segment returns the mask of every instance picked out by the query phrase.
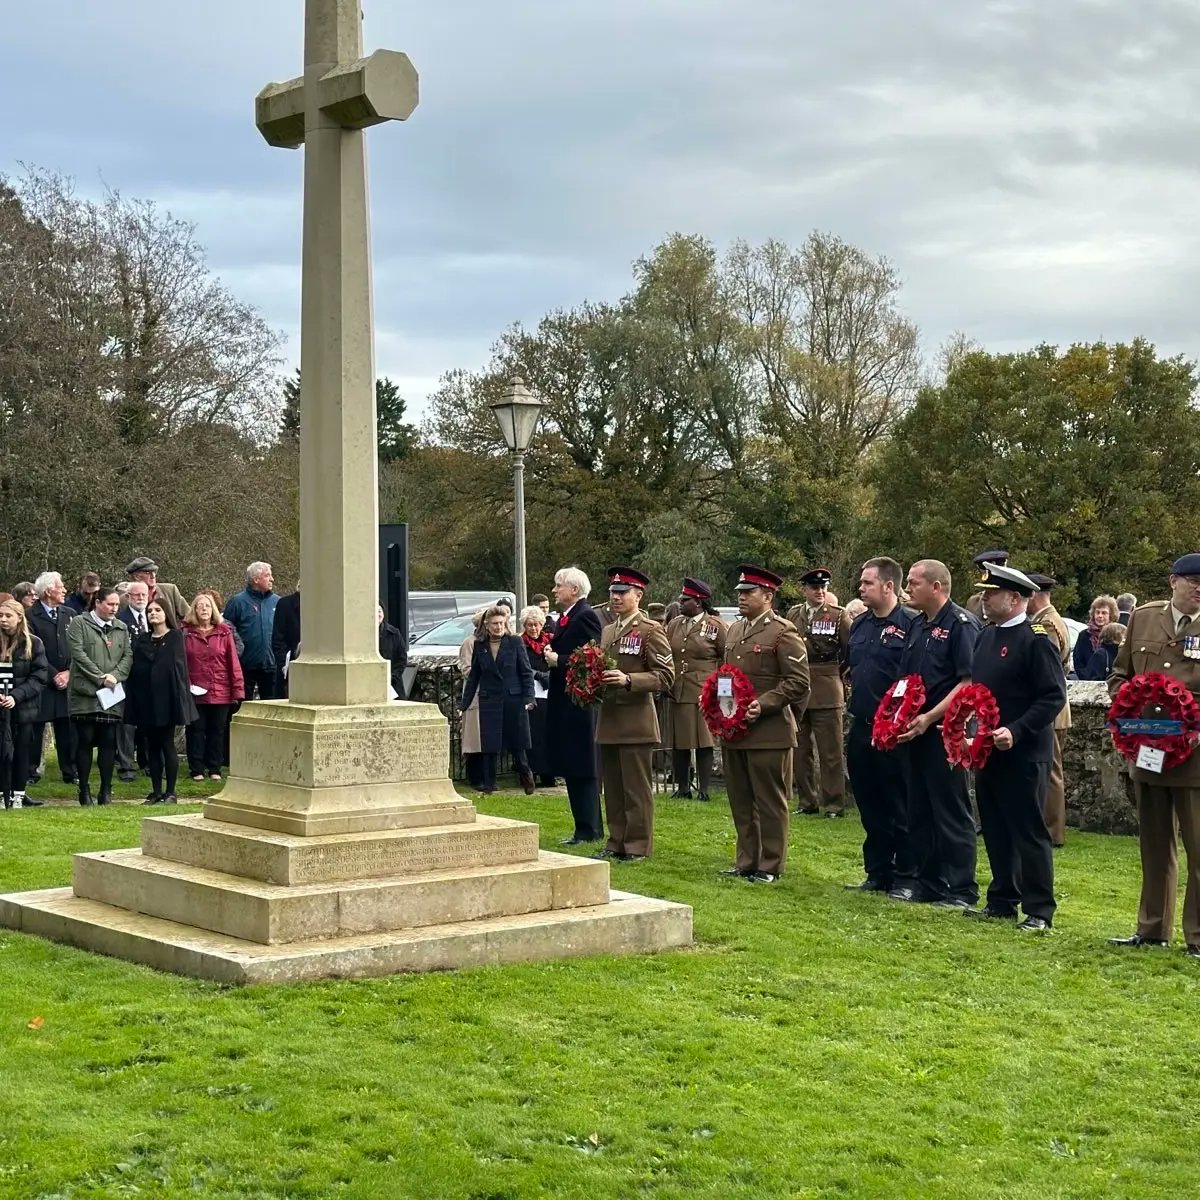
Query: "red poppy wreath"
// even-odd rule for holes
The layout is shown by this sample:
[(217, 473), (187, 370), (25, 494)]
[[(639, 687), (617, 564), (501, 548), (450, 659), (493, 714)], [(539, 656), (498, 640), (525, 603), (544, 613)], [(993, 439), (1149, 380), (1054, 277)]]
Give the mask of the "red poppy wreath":
[(582, 708), (595, 707), (601, 703), (605, 685), (602, 680), (604, 671), (617, 668), (615, 660), (595, 641), (590, 641), (575, 650), (569, 657), (565, 677), (565, 690), (573, 703)]
[[(984, 767), (993, 748), (992, 735), (999, 726), (1000, 712), (994, 695), (985, 684), (973, 683), (965, 686), (954, 696), (943, 718), (942, 737), (949, 764), (977, 770)], [(968, 724), (974, 718), (977, 727), (973, 736), (967, 736)]]
[[(748, 707), (756, 698), (754, 687), (744, 672), (735, 665), (725, 664), (708, 676), (702, 688), (699, 704), (700, 710), (706, 724), (713, 736), (728, 741), (737, 741), (749, 732)], [(720, 679), (729, 679), (730, 695), (720, 696)]]
[(1152, 672), (1137, 675), (1123, 683), (1114, 697), (1108, 713), (1108, 723), (1116, 750), (1128, 760), (1135, 761), (1141, 748), (1147, 746), (1164, 752), (1162, 770), (1175, 767), (1186, 761), (1194, 749), (1196, 733), (1200, 733), (1200, 708), (1189, 689), (1177, 680), (1162, 673)]
[(874, 717), (872, 727), (872, 745), (876, 750), (890, 751), (896, 748), (899, 736), (905, 729), (910, 721), (920, 712), (925, 700), (925, 691), (922, 676), (915, 674), (903, 677), (890, 687), (881, 700)]

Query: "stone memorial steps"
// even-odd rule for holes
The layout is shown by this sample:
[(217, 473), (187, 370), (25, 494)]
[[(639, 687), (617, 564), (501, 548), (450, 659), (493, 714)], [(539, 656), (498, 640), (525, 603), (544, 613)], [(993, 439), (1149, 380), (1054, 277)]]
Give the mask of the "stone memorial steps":
[(637, 954), (691, 945), (691, 907), (613, 890), (605, 904), (350, 936), (265, 945), (134, 912), (75, 895), (69, 887), (0, 896), (0, 925), (167, 971), (238, 985), (292, 982), (331, 977), (373, 977), (405, 972), (453, 969), (604, 954)]

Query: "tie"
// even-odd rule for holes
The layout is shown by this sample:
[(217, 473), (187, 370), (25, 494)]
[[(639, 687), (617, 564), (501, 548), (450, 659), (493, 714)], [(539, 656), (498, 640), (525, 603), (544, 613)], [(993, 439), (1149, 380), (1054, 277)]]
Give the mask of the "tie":
[(138, 626), (139, 632), (145, 632), (146, 630), (145, 612), (138, 612)]
[(106, 634), (111, 633), (113, 627), (109, 624), (105, 624), (101, 627)]
[(1184, 614), (1179, 617), (1177, 625), (1177, 633), (1183, 631), (1191, 622), (1192, 618), (1185, 614)]
[(49, 611), (49, 616), (51, 620), (56, 620), (57, 614), (57, 609), (52, 607)]

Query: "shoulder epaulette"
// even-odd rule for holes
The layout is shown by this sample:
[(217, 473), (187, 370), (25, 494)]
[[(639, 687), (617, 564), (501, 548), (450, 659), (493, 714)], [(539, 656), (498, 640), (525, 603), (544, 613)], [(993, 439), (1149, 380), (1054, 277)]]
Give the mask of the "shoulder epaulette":
[(1146, 603), (1138, 607), (1137, 611), (1152, 609), (1165, 609), (1170, 605), (1170, 600), (1159, 600)]
[(966, 623), (970, 623), (972, 616), (970, 612), (964, 609), (958, 609), (955, 615), (960, 622)]
[(1045, 636), (1049, 636), (1050, 631), (1046, 626), (1039, 622), (1031, 622), (1030, 626), (1033, 632)]

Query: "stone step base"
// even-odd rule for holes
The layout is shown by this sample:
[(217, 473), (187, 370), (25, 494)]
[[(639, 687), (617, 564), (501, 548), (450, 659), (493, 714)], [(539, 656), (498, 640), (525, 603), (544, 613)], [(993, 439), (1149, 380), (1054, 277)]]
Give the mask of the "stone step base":
[(614, 891), (604, 905), (424, 927), (418, 930), (365, 934), (345, 938), (265, 946), (80, 898), (68, 888), (0, 895), (0, 926), (180, 974), (231, 984), (281, 983), (332, 977), (363, 977), (607, 954), (645, 953), (691, 945), (692, 913), (690, 906)]
[(141, 849), (148, 856), (284, 886), (319, 883), (535, 861), (538, 855), (539, 829), (534, 823), (480, 815), (471, 822), (397, 830), (305, 836), (274, 832), (214, 820), (196, 813), (149, 818), (142, 823)]
[(534, 861), (332, 883), (279, 885), (149, 856), (136, 848), (74, 855), (73, 880), (75, 896), (256, 943), (272, 944), (348, 936), (603, 904), (608, 899), (609, 863), (554, 853), (541, 853)]

